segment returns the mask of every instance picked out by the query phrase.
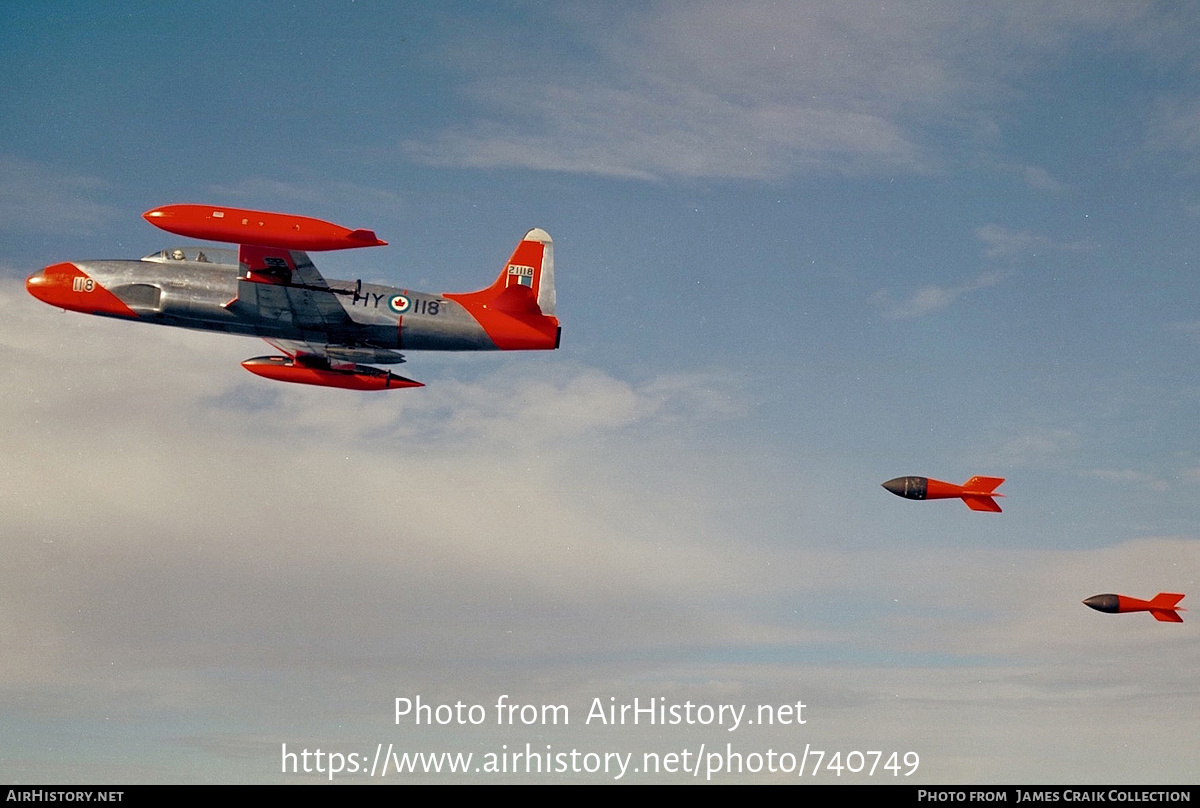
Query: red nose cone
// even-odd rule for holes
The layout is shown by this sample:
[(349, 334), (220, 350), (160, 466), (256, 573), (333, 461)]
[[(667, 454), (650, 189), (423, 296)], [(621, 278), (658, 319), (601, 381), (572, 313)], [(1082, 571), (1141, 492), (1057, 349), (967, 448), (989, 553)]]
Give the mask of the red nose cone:
[(44, 270), (36, 273), (28, 277), (25, 283), (27, 292), (36, 298), (46, 303), (43, 290), (46, 283)]
[(65, 309), (84, 313), (105, 315), (135, 319), (138, 315), (123, 302), (75, 265), (67, 262), (49, 266), (29, 277), (26, 282), (26, 289), (34, 297), (50, 305)]
[(45, 303), (63, 308), (73, 308), (78, 294), (73, 287), (81, 285), (76, 279), (87, 277), (74, 265), (66, 262), (49, 266), (27, 278), (26, 289), (32, 296)]

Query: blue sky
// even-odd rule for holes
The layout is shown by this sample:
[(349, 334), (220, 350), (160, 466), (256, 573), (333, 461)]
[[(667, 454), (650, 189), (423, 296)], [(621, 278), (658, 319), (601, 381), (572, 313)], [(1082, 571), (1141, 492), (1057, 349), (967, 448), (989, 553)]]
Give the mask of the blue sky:
[[(492, 749), (529, 738), (561, 748), (665, 752), (732, 739), (746, 747), (916, 750), (919, 782), (1192, 782), (1199, 736), (1194, 626), (1093, 613), (1078, 602), (1095, 593), (1193, 592), (1200, 558), (1195, 230), (1200, 219), (1197, 12), (1161, 3), (926, 4), (810, 3), (452, 4), (216, 3), (183, 7), (152, 3), (4, 5), (0, 26), (0, 294), (6, 306), (0, 528), (8, 561), (0, 586), (0, 758), (11, 782), (284, 782), (279, 744), (363, 752), (381, 742), (422, 750)], [(236, 367), (263, 343), (56, 313), (23, 292), (23, 277), (59, 260), (142, 256), (175, 242), (140, 219), (143, 210), (184, 201), (294, 212), (376, 230), (390, 247), (316, 256), (323, 273), (433, 291), (468, 291), (487, 284), (528, 227), (553, 234), (563, 346), (556, 354), (409, 355), (404, 372), (429, 387), (375, 396), (266, 383)], [(540, 728), (534, 737), (505, 729), (396, 726), (391, 700), (419, 693), (435, 701), (567, 703), (582, 718), (592, 697), (809, 704), (805, 728)], [(878, 483), (908, 473), (960, 482), (975, 473), (1007, 477), (1002, 516), (892, 498)]]

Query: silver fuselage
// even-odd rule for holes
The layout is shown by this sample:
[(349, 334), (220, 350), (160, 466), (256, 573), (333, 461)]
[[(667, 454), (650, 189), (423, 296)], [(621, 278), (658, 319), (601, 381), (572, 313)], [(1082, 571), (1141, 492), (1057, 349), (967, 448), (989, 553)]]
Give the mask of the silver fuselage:
[(138, 321), (209, 331), (217, 331), (276, 340), (338, 344), (359, 360), (385, 363), (402, 361), (395, 352), (401, 350), (475, 351), (496, 349), (494, 344), (476, 320), (461, 305), (442, 296), (358, 281), (327, 280), (328, 288), (307, 287), (301, 284), (266, 284), (241, 279), (236, 251), (186, 247), (165, 250), (140, 260), (99, 260), (71, 262), (128, 306)]

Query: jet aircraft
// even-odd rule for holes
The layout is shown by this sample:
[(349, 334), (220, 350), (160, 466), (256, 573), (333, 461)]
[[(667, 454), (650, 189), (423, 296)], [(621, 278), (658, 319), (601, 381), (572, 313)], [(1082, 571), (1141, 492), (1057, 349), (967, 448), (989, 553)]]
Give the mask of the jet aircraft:
[(237, 250), (196, 246), (170, 247), (137, 260), (97, 260), (62, 262), (48, 266), (26, 279), (27, 290), (37, 299), (63, 309), (134, 321), (260, 337), (285, 355), (253, 357), (242, 363), (247, 370), (273, 380), (357, 390), (378, 390), (421, 387), (421, 383), (365, 363), (390, 365), (405, 362), (401, 350), (553, 350), (560, 346), (561, 327), (556, 317), (552, 239), (546, 231), (534, 228), (526, 233), (492, 285), (474, 292), (433, 294), (357, 281), (325, 280), (305, 252), (386, 245), (370, 230), (350, 230), (325, 221), (288, 214), (191, 204), (158, 207), (143, 214), (147, 221), (170, 232), (192, 238), (236, 243)]

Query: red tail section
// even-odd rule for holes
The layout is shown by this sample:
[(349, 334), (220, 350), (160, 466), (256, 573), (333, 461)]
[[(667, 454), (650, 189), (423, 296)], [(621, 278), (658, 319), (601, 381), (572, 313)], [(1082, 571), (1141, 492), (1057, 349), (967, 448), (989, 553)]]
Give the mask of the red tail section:
[(1164, 622), (1183, 622), (1178, 612), (1186, 610), (1176, 605), (1186, 595), (1173, 593), (1159, 593), (1149, 603), (1149, 611), (1156, 620)]
[(1001, 508), (995, 501), (989, 497), (977, 497), (963, 494), (962, 498), (965, 504), (972, 510), (979, 511), (1002, 512)]
[(553, 244), (549, 234), (539, 228), (529, 231), (518, 245), (505, 267), (491, 286), (473, 293), (444, 293), (444, 297), (458, 302), (479, 322), (499, 350), (556, 349), (559, 341), (559, 321), (554, 317), (555, 303)]
[(972, 510), (980, 511), (1001, 512), (1001, 508), (992, 497), (1003, 497), (1003, 494), (994, 493), (995, 489), (1004, 482), (1004, 478), (976, 476), (971, 478), (962, 486), (963, 492), (961, 496), (965, 504)]

